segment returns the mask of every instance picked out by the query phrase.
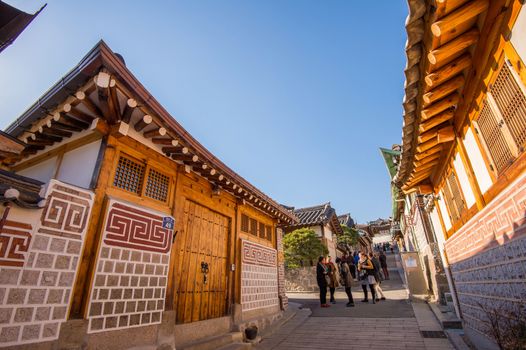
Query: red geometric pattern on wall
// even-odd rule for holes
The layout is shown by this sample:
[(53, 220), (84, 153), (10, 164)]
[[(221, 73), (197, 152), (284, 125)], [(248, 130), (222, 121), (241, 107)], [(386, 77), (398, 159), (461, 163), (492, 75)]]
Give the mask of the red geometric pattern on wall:
[(258, 244), (243, 240), (242, 247), (242, 263), (264, 266), (274, 267), (277, 266), (277, 257), (276, 250), (268, 248)]
[(163, 217), (152, 213), (148, 212), (117, 202), (112, 202), (109, 207), (107, 221), (106, 221), (104, 242), (109, 245), (142, 250), (154, 252), (165, 253), (170, 250), (172, 234), (172, 229), (163, 228)]
[(526, 172), (515, 183), (511, 184), (470, 220), (449, 239), (445, 242), (445, 249), (447, 253), (449, 263), (452, 264), (471, 257), (483, 251), (505, 243), (507, 241), (526, 233)]
[[(4, 219), (0, 223), (0, 266), (23, 266), (26, 254), (28, 251), (31, 240), (31, 235), (32, 225)], [(7, 208), (4, 217), (7, 217), (7, 213), (9, 212), (9, 208)]]
[(41, 217), (41, 227), (38, 232), (59, 236), (67, 236), (65, 237), (81, 240), (81, 235), (84, 231), (87, 225), (91, 196), (86, 193), (72, 189), (54, 181), (49, 185), (50, 187), (46, 205)]

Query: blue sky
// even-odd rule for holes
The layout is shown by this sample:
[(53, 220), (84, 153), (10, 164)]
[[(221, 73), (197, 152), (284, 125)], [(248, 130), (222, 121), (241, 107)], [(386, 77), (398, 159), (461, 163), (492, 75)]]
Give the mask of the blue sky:
[[(211, 151), (242, 176), (279, 202), (297, 207), (314, 205), (330, 201), (339, 214), (349, 212), (361, 223), (390, 215), (389, 178), (378, 148), (398, 143), (401, 137), (405, 32), (404, 25), (407, 9), (405, 1), (297, 0), (266, 0), (88, 1), (48, 0), (48, 6), (9, 48), (0, 55), (0, 127), (5, 128), (83, 57), (102, 37), (114, 51), (123, 55), (129, 68), (145, 86), (183, 126)], [(6, 0), (12, 5), (28, 12), (35, 12), (44, 1)]]

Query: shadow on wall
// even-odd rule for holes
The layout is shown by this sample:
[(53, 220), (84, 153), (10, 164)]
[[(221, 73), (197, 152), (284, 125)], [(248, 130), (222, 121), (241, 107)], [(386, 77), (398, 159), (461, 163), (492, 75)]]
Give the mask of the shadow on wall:
[(517, 349), (517, 341), (522, 341), (523, 347), (526, 341), (526, 212), (522, 211), (522, 216), (517, 216), (514, 223), (509, 224), (513, 219), (512, 208), (496, 208), (493, 212), (483, 216), (473, 223), (468, 223), (462, 228), (463, 232), (455, 234), (445, 245), (455, 286), (462, 318), (466, 332), (477, 348), (484, 349), (498, 348), (492, 342), (497, 343), (501, 349)]

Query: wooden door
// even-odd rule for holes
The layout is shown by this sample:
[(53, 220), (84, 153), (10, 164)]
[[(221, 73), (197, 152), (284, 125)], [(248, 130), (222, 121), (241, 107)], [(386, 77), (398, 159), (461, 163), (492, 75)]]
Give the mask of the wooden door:
[[(179, 262), (175, 278), (177, 282), (176, 289), (177, 300), (176, 305), (176, 323), (186, 323), (226, 316), (227, 286), (227, 261), (230, 226), (230, 219), (194, 202), (186, 200), (184, 208), (183, 229), (178, 238), (176, 247), (179, 251)], [(205, 281), (201, 266), (204, 261), (208, 266), (207, 281)]]

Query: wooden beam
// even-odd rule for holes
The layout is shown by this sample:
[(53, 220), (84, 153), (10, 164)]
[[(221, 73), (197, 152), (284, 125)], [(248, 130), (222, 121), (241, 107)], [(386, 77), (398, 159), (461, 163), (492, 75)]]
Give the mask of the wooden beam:
[(32, 135), (31, 139), (36, 140), (45, 140), (55, 142), (61, 142), (63, 138), (58, 136), (50, 135), (46, 135), (41, 133), (37, 133)]
[(109, 73), (101, 71), (94, 77), (94, 80), (97, 92), (98, 102), (101, 111), (106, 120), (111, 124), (114, 119), (110, 110), (108, 101), (109, 97), (109, 88), (111, 77)]
[(419, 131), (421, 133), (423, 133), (438, 125), (439, 125), (453, 118), (455, 111), (454, 109), (449, 109), (420, 124)]
[(422, 121), (427, 120), (436, 115), (448, 109), (452, 108), (456, 108), (459, 102), (460, 98), (459, 94), (456, 92), (434, 103), (421, 111), (421, 117)]
[(46, 140), (34, 140), (30, 138), (25, 142), (29, 145), (34, 146), (50, 146), (54, 144), (55, 143), (54, 141)]
[(110, 110), (115, 117), (117, 121), (122, 120), (121, 109), (119, 101), (118, 96), (116, 85), (116, 81), (113, 79), (110, 80), (109, 95), (109, 99), (108, 101)]
[(455, 138), (455, 132), (453, 127), (452, 126), (448, 126), (438, 130), (437, 137), (438, 143), (443, 143), (453, 141)]
[(86, 123), (91, 124), (92, 122), (95, 118), (94, 117), (83, 112), (74, 107), (70, 104), (64, 104), (63, 109), (64, 113), (71, 117)]
[(143, 133), (143, 136), (147, 138), (150, 138), (160, 136), (165, 136), (167, 131), (166, 130), (164, 127), (160, 127)]
[(162, 152), (168, 154), (177, 153), (181, 151), (181, 147), (171, 146), (165, 146), (167, 147), (162, 147)]
[(441, 18), (450, 13), (465, 3), (471, 0), (436, 0), (435, 5), (436, 3), (436, 12), (437, 18)]
[(103, 114), (99, 107), (92, 101), (88, 95), (81, 91), (80, 91), (75, 94), (75, 95), (81, 102), (95, 117), (99, 117), (103, 116)]
[(428, 163), (439, 159), (440, 157), (440, 153), (436, 153), (420, 160), (416, 160), (412, 163), (414, 167), (421, 166)]
[(456, 30), (461, 24), (477, 16), (481, 13), (487, 10), (489, 4), (489, 0), (473, 0), (448, 15), (442, 19), (436, 22), (431, 25), (431, 31), (435, 37), (439, 37), (449, 32), (450, 33), (454, 34)]
[(452, 59), (456, 58), (456, 56), (465, 49), (466, 49), (473, 44), (476, 43), (479, 37), (479, 33), (478, 29), (474, 28), (463, 34), (451, 41), (441, 46), (436, 49), (429, 52), (428, 57), (429, 62), (433, 65), (437, 65), (441, 66), (446, 63)]
[(417, 139), (417, 142), (420, 144), (428, 141), (432, 139), (436, 139), (437, 135), (437, 129), (433, 129), (419, 135)]
[(442, 145), (438, 144), (440, 145), (437, 145), (432, 148), (420, 153), (415, 154), (415, 159), (417, 160), (421, 160), (425, 158), (430, 155), (441, 152), (442, 150)]
[(423, 99), (426, 104), (430, 104), (460, 89), (464, 84), (465, 80), (463, 75), (459, 75), (442, 84), (438, 86), (434, 89), (428, 92), (423, 95)]
[(137, 102), (135, 99), (131, 98), (127, 100), (125, 105), (122, 117), (122, 121), (126, 123), (129, 123), (131, 119), (131, 117), (134, 111), (137, 106)]
[(432, 73), (428, 74), (425, 78), (426, 85), (430, 88), (435, 87), (445, 82), (459, 73), (466, 69), (471, 67), (472, 61), (471, 56), (468, 52), (438, 70)]
[(138, 132), (139, 132), (145, 128), (148, 125), (152, 123), (153, 119), (150, 115), (146, 114), (134, 125), (134, 129)]
[(63, 112), (59, 113), (58, 112), (54, 114), (53, 119), (55, 122), (59, 122), (62, 124), (77, 128), (84, 129), (88, 128), (90, 124), (89, 124), (68, 116)]
[(436, 159), (436, 160), (422, 165), (416, 168), (413, 169), (415, 169), (414, 172), (415, 174), (420, 173), (434, 167), (438, 164), (438, 159)]
[(174, 146), (174, 147), (178, 145), (178, 141), (170, 138), (152, 138), (152, 140), (151, 140), (154, 144), (163, 145), (169, 145)]
[(40, 134), (52, 136), (64, 137), (68, 138), (72, 136), (72, 133), (68, 131), (53, 129), (45, 125), (46, 126), (41, 126), (38, 130)]
[(416, 149), (417, 153), (421, 153), (429, 149), (430, 149), (438, 144), (437, 138), (433, 138), (431, 139), (418, 145)]
[(46, 125), (50, 128), (68, 131), (75, 132), (79, 132), (83, 130), (81, 127), (72, 126), (68, 124), (65, 124), (59, 121), (59, 122), (48, 120)]
[(184, 154), (180, 152), (176, 152), (171, 154), (171, 158), (175, 160), (177, 160), (190, 163), (190, 162), (195, 163), (196, 163), (199, 161), (199, 157), (197, 155), (185, 154)]

